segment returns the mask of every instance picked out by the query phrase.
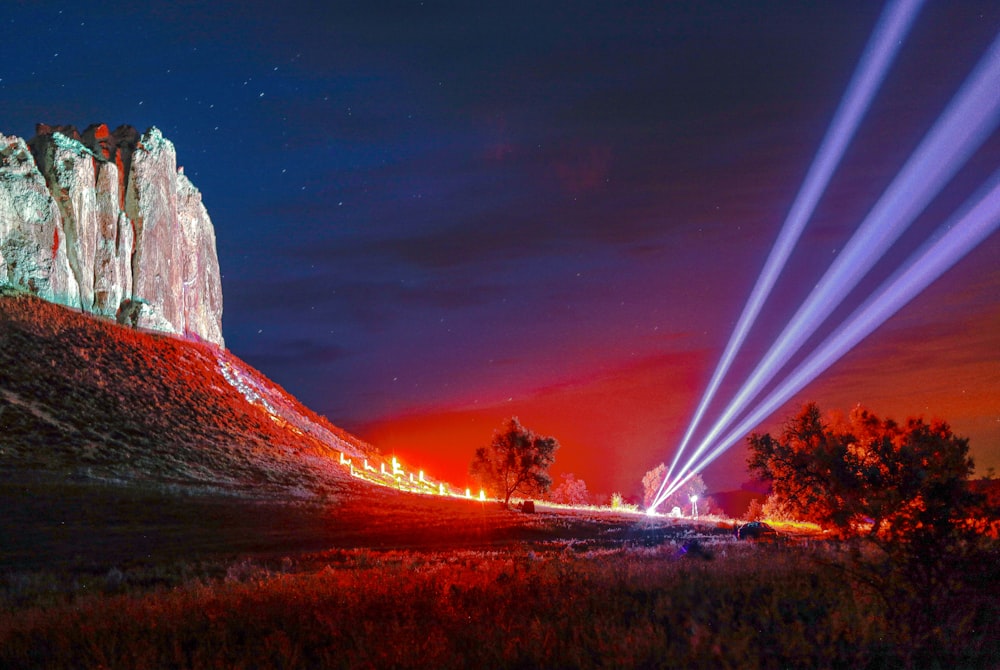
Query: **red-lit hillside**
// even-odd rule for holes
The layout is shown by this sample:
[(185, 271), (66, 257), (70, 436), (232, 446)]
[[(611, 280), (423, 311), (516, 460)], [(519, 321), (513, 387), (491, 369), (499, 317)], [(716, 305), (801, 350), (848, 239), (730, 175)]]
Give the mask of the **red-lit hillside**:
[(5, 289), (0, 295), (0, 471), (66, 475), (90, 479), (136, 481), (226, 488), (257, 493), (336, 492), (351, 477), (340, 463), (338, 452), (365, 457), (375, 454), (374, 449), (316, 415), (267, 378), (230, 353), (211, 345), (128, 329), (111, 322)]

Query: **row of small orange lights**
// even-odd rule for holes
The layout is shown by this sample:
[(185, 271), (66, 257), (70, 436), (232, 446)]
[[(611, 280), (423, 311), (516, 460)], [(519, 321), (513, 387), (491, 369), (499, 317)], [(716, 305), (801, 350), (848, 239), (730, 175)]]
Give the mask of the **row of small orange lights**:
[[(377, 485), (385, 486), (420, 494), (447, 496), (469, 499), (474, 499), (471, 488), (466, 488), (464, 494), (453, 491), (451, 485), (439, 481), (435, 491), (435, 483), (426, 476), (424, 471), (420, 470), (416, 476), (411, 472), (407, 473), (394, 455), (389, 466), (384, 461), (380, 462), (378, 468), (372, 466), (367, 458), (363, 460), (363, 467), (359, 468), (353, 464), (353, 459), (340, 452), (339, 461), (341, 465), (349, 468), (351, 475)], [(485, 489), (479, 489), (478, 500), (486, 502), (487, 496)]]

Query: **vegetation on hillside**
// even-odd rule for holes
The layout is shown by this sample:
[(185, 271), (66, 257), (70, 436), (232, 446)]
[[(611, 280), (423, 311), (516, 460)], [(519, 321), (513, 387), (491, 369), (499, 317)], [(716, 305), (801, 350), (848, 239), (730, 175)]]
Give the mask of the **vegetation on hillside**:
[[(373, 449), (332, 426), (233, 355), (208, 344), (134, 330), (25, 295), (0, 295), (0, 469), (24, 469), (110, 480), (141, 480), (172, 484), (221, 486), (258, 493), (295, 490), (312, 492), (336, 489), (347, 475), (337, 462), (338, 447), (360, 453)], [(257, 395), (238, 389), (222, 374), (238, 375)]]
[[(207, 345), (130, 330), (37, 299), (0, 294), (0, 538), (0, 668), (617, 667), (754, 668), (817, 667), (990, 668), (1000, 656), (1000, 567), (994, 510), (970, 493), (968, 444), (943, 425), (912, 421), (902, 426), (859, 410), (849, 421), (827, 425), (814, 405), (806, 408), (779, 437), (751, 437), (751, 469), (771, 482), (775, 493), (757, 515), (774, 511), (817, 520), (833, 531), (826, 536), (770, 534), (767, 544), (733, 538), (733, 527), (720, 523), (545, 507), (527, 516), (491, 502), (404, 493), (403, 475), (364, 462), (371, 449), (325, 422), (234, 356)], [(558, 443), (510, 421), (478, 455), (473, 470), (502, 484), (489, 489), (506, 502), (515, 491), (533, 496), (552, 485), (547, 471)], [(308, 491), (337, 494), (285, 502), (203, 493), (219, 485), (256, 494)], [(586, 498), (586, 484), (568, 475), (552, 498)], [(355, 465), (391, 486), (366, 486), (336, 448), (361, 457)], [(617, 493), (612, 508), (634, 510)], [(655, 472), (648, 476), (647, 495), (660, 480)]]

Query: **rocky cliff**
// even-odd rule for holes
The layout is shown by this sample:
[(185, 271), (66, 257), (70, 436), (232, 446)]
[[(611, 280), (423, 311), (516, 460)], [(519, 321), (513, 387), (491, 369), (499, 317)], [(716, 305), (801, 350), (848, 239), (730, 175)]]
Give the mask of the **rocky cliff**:
[(74, 127), (38, 125), (32, 140), (0, 134), (0, 283), (22, 288), (50, 301), (117, 319), (120, 323), (196, 337), (224, 346), (221, 327), (222, 293), (214, 230), (199, 192), (177, 167), (174, 145), (154, 127), (140, 135), (132, 126), (121, 126), (112, 133), (104, 124), (89, 126), (81, 135)]

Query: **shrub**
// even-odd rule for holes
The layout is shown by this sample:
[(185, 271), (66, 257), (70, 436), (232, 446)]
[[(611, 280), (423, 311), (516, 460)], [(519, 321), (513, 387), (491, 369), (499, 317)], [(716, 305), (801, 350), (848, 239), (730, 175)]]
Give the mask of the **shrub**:
[(744, 518), (748, 521), (761, 521), (764, 517), (763, 509), (760, 501), (756, 498), (751, 499), (747, 510), (744, 515)]
[(563, 480), (549, 495), (549, 499), (553, 502), (569, 505), (587, 505), (590, 501), (590, 496), (585, 481), (581, 479), (576, 479), (572, 473), (562, 474)]

